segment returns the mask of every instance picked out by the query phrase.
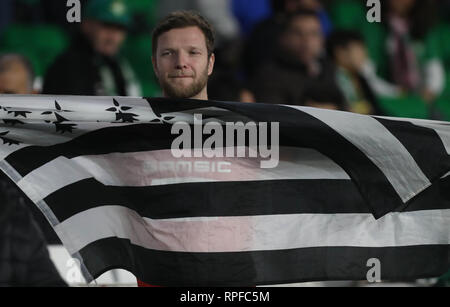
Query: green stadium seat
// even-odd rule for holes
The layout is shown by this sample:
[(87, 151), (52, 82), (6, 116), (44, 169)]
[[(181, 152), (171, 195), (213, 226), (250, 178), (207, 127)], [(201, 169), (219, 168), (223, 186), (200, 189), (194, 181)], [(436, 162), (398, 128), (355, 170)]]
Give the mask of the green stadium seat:
[(379, 97), (380, 106), (386, 113), (388, 116), (410, 118), (414, 118), (425, 119), (429, 118), (430, 114), (429, 108), (423, 100), (419, 96), (413, 95), (409, 95), (398, 98)]
[(126, 0), (127, 4), (134, 19), (135, 24), (133, 28), (132, 27), (132, 32), (141, 33), (146, 32), (150, 32), (156, 23), (156, 13), (157, 5), (159, 1), (157, 0)]
[(360, 1), (350, 0), (342, 0), (338, 1), (335, 1), (331, 4), (329, 9), (331, 18), (333, 22), (334, 27), (338, 29), (355, 30), (360, 30), (362, 26), (366, 23), (366, 12), (365, 8)]
[(448, 38), (450, 37), (450, 23), (444, 23), (440, 25), (438, 31), (439, 31), (442, 54), (442, 58), (446, 69), (446, 85), (445, 89), (443, 93), (436, 103), (437, 108), (442, 114), (446, 120), (450, 121), (450, 42)]
[(54, 60), (64, 49), (68, 44), (69, 40), (64, 31), (55, 26), (47, 25), (34, 25), (14, 24), (6, 29), (1, 40), (0, 50), (6, 50), (10, 52), (17, 52), (29, 57), (36, 69), (36, 74), (42, 76)]

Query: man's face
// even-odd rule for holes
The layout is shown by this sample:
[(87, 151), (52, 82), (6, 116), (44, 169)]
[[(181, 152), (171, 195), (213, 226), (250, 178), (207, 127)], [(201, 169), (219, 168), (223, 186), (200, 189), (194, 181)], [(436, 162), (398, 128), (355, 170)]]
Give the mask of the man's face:
[(356, 71), (359, 71), (366, 62), (368, 59), (368, 55), (367, 50), (364, 44), (363, 43), (355, 42), (351, 42), (348, 47), (348, 51), (350, 62), (351, 67)]
[(307, 9), (317, 11), (321, 8), (321, 4), (319, 0), (286, 0), (285, 3), (285, 11), (289, 13), (292, 13), (301, 9)]
[(354, 41), (355, 42), (350, 42), (347, 46), (343, 47), (339, 47), (336, 51), (336, 60), (339, 66), (341, 66), (351, 71), (356, 72), (360, 71), (368, 59), (368, 55), (367, 50), (364, 44), (360, 42)]
[(93, 45), (93, 48), (99, 53), (108, 56), (115, 56), (119, 51), (123, 43), (126, 38), (126, 30), (121, 27), (100, 22), (94, 21), (89, 21), (85, 31), (89, 37)]
[(292, 22), (284, 37), (284, 45), (290, 53), (302, 62), (308, 64), (317, 59), (323, 51), (324, 38), (320, 22), (316, 17), (297, 17)]
[(0, 94), (31, 94), (32, 92), (30, 88), (29, 80), (29, 76), (25, 68), (20, 63), (16, 63), (11, 65), (11, 67), (6, 71), (0, 74)]
[(158, 38), (156, 54), (153, 55), (152, 60), (155, 73), (166, 97), (177, 98), (190, 98), (207, 99), (206, 92), (208, 77), (212, 74), (214, 63), (214, 57), (213, 53), (209, 58), (204, 33), (197, 27), (193, 26), (179, 29), (173, 29), (164, 33)]
[(391, 11), (392, 12), (398, 15), (403, 16), (407, 16), (416, 3), (416, 0), (390, 0), (389, 3), (389, 7)]

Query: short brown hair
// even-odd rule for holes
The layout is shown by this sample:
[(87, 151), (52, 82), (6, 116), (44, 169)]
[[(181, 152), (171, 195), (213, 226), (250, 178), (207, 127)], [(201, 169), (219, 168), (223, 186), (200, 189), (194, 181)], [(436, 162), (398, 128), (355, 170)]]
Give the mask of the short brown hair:
[(214, 30), (211, 24), (202, 16), (198, 13), (194, 11), (175, 11), (170, 14), (163, 19), (159, 23), (153, 31), (152, 36), (152, 51), (154, 56), (156, 54), (158, 39), (161, 35), (173, 29), (186, 28), (186, 27), (195, 26), (199, 28), (203, 33), (205, 37), (207, 50), (208, 52), (208, 58), (213, 53), (215, 40), (215, 35)]

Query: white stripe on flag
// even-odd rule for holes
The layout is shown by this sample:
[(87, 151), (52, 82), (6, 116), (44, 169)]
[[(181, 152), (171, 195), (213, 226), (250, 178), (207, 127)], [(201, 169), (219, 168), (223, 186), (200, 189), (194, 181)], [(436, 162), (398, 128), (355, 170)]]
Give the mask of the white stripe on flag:
[(309, 114), (323, 122), (329, 126), (353, 144), (365, 154), (384, 174), (400, 197), (405, 203), (431, 185), (431, 183), (417, 164), (415, 160), (401, 142), (385, 128), (382, 124), (372, 117), (346, 112), (339, 112), (306, 107), (288, 106)]
[(73, 160), (61, 156), (35, 170), (20, 180), (17, 184), (20, 189), (35, 203), (43, 199), (51, 193), (60, 189), (67, 185), (92, 177), (91, 173), (87, 170), (74, 163)]
[(164, 251), (191, 252), (205, 253), (210, 252), (234, 252), (279, 250), (320, 247), (398, 247), (428, 245), (441, 245), (450, 244), (450, 210), (436, 210), (389, 214), (376, 221), (371, 214), (302, 214), (255, 216), (198, 218), (154, 220), (142, 217), (130, 209), (119, 206), (104, 206), (84, 211), (68, 219), (54, 228), (56, 232), (71, 254), (75, 253), (90, 244), (98, 240), (115, 237), (129, 240), (133, 244), (148, 249)]
[(207, 182), (256, 181), (302, 179), (308, 180), (319, 179), (342, 180), (351, 180), (346, 172), (330, 159), (315, 150), (289, 147), (280, 147), (280, 162), (275, 169), (260, 169), (260, 158), (174, 158), (170, 150), (153, 151), (129, 153), (119, 153), (91, 156), (82, 156), (71, 159), (60, 157), (36, 169), (21, 180), (17, 185), (35, 202), (41, 200), (64, 186), (89, 178), (93, 178), (107, 186), (134, 186), (138, 187), (199, 182)]

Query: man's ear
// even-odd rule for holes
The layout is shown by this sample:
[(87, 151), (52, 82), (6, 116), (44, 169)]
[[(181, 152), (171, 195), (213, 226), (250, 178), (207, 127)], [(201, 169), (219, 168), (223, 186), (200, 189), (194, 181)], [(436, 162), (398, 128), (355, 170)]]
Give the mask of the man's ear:
[(214, 68), (215, 59), (215, 55), (216, 54), (212, 53), (209, 59), (208, 64), (208, 75), (209, 77), (212, 73)]

